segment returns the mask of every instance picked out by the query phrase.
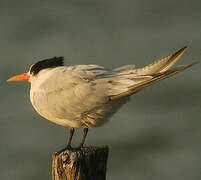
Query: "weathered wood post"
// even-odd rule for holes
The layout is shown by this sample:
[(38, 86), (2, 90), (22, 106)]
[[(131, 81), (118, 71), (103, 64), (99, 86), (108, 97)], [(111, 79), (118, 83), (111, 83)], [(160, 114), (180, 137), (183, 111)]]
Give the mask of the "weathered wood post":
[(109, 149), (108, 146), (102, 146), (98, 147), (86, 147), (79, 149), (65, 149), (60, 152), (57, 152), (53, 153), (52, 160), (52, 180), (106, 180), (106, 170), (108, 154)]

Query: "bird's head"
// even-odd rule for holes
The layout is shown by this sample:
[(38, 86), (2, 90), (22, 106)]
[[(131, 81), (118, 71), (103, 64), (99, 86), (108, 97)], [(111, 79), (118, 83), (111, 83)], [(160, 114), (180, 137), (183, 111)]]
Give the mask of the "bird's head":
[(41, 70), (49, 68), (54, 68), (59, 66), (63, 66), (64, 62), (63, 64), (64, 58), (62, 57), (56, 57), (52, 58), (39, 61), (36, 63), (30, 66), (29, 71), (25, 73), (14, 76), (8, 79), (7, 82), (14, 81), (22, 81), (27, 80), (31, 82), (31, 79), (37, 76), (37, 75)]

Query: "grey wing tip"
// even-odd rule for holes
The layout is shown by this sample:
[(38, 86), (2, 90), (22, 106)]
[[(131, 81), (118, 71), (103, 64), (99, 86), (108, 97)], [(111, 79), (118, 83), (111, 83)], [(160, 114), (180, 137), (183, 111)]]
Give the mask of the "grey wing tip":
[(189, 67), (200, 63), (200, 61), (196, 61), (192, 63), (189, 65)]
[(201, 62), (197, 61), (195, 62), (194, 62), (190, 64), (185, 65), (176, 67), (175, 70), (176, 68), (180, 69), (181, 68), (183, 70), (195, 65)]
[[(177, 53), (184, 52), (190, 47), (187, 45), (185, 46), (178, 51)], [(201, 61), (196, 61), (192, 63), (188, 65), (187, 66), (189, 67), (200, 63)]]
[(188, 49), (190, 47), (187, 45), (185, 46), (178, 51), (183, 51)]
[(178, 51), (173, 54), (175, 55), (179, 55), (184, 53), (189, 47), (190, 46), (185, 46), (179, 50)]
[(190, 47), (187, 45), (185, 46), (181, 49), (186, 49)]

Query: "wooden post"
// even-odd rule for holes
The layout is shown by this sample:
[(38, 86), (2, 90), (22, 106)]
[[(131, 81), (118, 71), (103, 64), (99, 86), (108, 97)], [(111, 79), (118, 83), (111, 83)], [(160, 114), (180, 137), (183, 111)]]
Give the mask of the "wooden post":
[(108, 146), (103, 146), (99, 147), (86, 147), (79, 149), (65, 149), (60, 152), (57, 152), (53, 153), (52, 160), (52, 180), (106, 180), (106, 170), (108, 153), (109, 149)]

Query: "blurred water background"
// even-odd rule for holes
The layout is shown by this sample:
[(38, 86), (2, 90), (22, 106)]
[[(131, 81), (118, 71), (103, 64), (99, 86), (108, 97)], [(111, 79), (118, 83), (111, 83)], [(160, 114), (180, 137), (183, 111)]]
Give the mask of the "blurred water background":
[[(1, 95), (0, 109), (1, 113), (0, 130), (0, 179), (7, 180), (40, 180), (51, 179), (51, 156), (53, 152), (62, 149), (66, 144), (68, 129), (49, 122), (38, 115), (31, 106), (29, 98), (29, 82), (6, 83), (6, 79), (13, 75), (26, 72), (31, 64), (39, 60), (55, 56), (65, 56), (65, 65), (84, 64), (98, 64), (110, 68), (128, 64), (135, 64), (140, 67), (166, 55), (186, 45), (191, 46), (178, 64), (185, 64), (201, 60), (201, 0), (168, 1), (154, 0), (94, 0), (42, 1), (38, 0), (30, 1), (21, 0), (17, 1), (0, 0), (0, 25), (1, 63), (0, 67)], [(87, 138), (86, 145), (109, 145), (110, 149), (107, 176), (107, 180), (119, 180), (123, 179), (130, 180), (201, 180), (201, 174), (201, 93), (201, 80), (200, 63), (190, 69), (158, 84), (148, 88), (133, 96), (131, 101), (127, 104), (113, 117), (109, 123), (102, 127), (90, 130)], [(73, 145), (78, 145), (82, 131), (78, 130), (73, 140)]]

